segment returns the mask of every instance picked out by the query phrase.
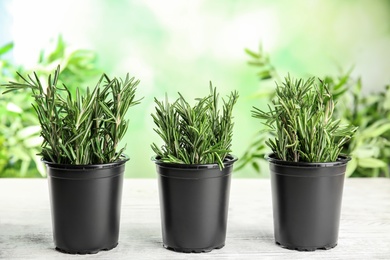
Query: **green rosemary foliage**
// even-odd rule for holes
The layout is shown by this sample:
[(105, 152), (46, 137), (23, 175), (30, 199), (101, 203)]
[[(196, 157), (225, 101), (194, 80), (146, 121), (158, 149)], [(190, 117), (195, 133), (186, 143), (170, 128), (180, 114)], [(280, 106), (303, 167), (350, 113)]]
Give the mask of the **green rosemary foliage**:
[(269, 107), (269, 111), (265, 112), (255, 107), (251, 115), (256, 118), (266, 120), (265, 125), (269, 127), (275, 135), (275, 138), (270, 138), (266, 143), (277, 157), (282, 160), (297, 162), (332, 162), (336, 161), (345, 143), (349, 141), (358, 128), (351, 125), (342, 125), (339, 119), (335, 119), (332, 117), (334, 109), (334, 102), (327, 85), (323, 81), (315, 82), (315, 77), (309, 78), (307, 81), (291, 79), (289, 75), (282, 85), (277, 85), (276, 92), (276, 98), (272, 100), (273, 108)]
[(199, 164), (218, 163), (221, 169), (224, 167), (223, 162), (224, 158), (231, 152), (232, 133), (233, 131), (232, 110), (238, 98), (238, 93), (235, 91), (228, 96), (228, 101), (222, 100), (223, 104), (222, 115), (218, 107), (219, 95), (210, 82), (210, 95), (205, 97), (196, 99), (197, 103), (193, 106), (188, 103), (183, 96), (179, 93), (179, 98), (170, 105), (166, 97), (165, 103), (155, 98), (156, 108), (156, 112), (152, 116), (157, 128), (154, 129), (164, 142), (164, 145), (160, 148), (153, 142), (152, 149), (163, 162), (187, 164)]
[(8, 89), (5, 93), (22, 89), (30, 89), (35, 100), (33, 107), (37, 114), (41, 127), (41, 135), (43, 139), (41, 154), (44, 160), (61, 164), (75, 164), (79, 165), (109, 163), (119, 160), (121, 155), (125, 148), (118, 149), (118, 143), (123, 137), (127, 129), (129, 121), (125, 119), (125, 115), (130, 107), (138, 104), (140, 100), (135, 100), (135, 91), (139, 81), (126, 75), (125, 80), (115, 78), (111, 79), (104, 73), (95, 87), (91, 92), (88, 87), (86, 93), (83, 97), (77, 88), (75, 97), (72, 96), (69, 90), (64, 84), (62, 88), (57, 86), (60, 69), (58, 65), (53, 77), (49, 74), (47, 86), (43, 85), (35, 72), (33, 76), (24, 77), (18, 73), (24, 83), (12, 82), (3, 85)]

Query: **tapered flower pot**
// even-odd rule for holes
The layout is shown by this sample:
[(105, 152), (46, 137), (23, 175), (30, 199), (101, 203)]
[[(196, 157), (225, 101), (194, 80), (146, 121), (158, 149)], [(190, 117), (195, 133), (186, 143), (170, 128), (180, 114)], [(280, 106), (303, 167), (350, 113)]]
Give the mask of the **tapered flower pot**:
[(273, 212), (275, 242), (281, 246), (289, 249), (293, 249), (301, 251), (311, 251), (319, 249), (329, 249), (337, 246), (344, 180), (344, 176), (347, 164), (350, 158), (341, 155), (336, 162), (324, 163), (307, 163), (280, 161), (272, 154), (267, 158), (270, 164), (272, 192)]
[(224, 167), (221, 171), (217, 164), (192, 165), (165, 163), (155, 158), (156, 167), (158, 175), (158, 179), (162, 228), (163, 244), (165, 248), (180, 252), (192, 252), (199, 253), (221, 248), (225, 245), (229, 199), (231, 176), (233, 165), (237, 158), (233, 156), (228, 156), (224, 162)]
[(127, 158), (120, 161), (108, 164), (88, 165), (65, 165), (57, 164), (45, 161), (47, 168), (50, 196), (52, 216), (53, 236), (56, 249), (62, 252), (74, 254), (85, 254), (96, 253), (102, 250), (109, 250), (117, 246), (119, 233), (122, 189), (123, 183), (123, 175)]

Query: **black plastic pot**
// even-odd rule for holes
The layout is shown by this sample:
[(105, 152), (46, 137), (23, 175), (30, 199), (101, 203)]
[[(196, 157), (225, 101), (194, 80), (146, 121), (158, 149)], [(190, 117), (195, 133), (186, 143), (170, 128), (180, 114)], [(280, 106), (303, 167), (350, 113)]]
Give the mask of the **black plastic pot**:
[(276, 159), (272, 153), (267, 159), (270, 163), (270, 168), (272, 192), (274, 227), (275, 240), (280, 246), (301, 251), (313, 251), (319, 249), (331, 249), (337, 245), (344, 180), (345, 170), (350, 157), (340, 156), (336, 162), (322, 163), (312, 163), (290, 162), (283, 161)]
[(119, 233), (121, 201), (123, 181), (123, 175), (127, 158), (114, 163), (94, 165), (62, 165), (44, 161), (47, 167), (51, 206), (54, 242), (56, 249), (62, 252), (74, 254), (87, 254), (96, 253), (102, 250), (109, 250), (117, 246)]
[(154, 158), (158, 175), (163, 244), (165, 248), (179, 252), (193, 253), (208, 252), (214, 249), (222, 248), (225, 244), (228, 213), (231, 176), (233, 165), (237, 158), (233, 156), (228, 156), (224, 163), (224, 169), (220, 170), (217, 164), (192, 165), (164, 163)]

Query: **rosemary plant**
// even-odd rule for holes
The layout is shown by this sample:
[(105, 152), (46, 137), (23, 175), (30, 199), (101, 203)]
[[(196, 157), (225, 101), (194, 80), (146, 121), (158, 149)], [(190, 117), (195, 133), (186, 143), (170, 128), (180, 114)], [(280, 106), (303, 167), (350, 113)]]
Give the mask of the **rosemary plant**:
[(22, 83), (11, 81), (7, 84), (3, 84), (9, 89), (5, 93), (22, 89), (30, 89), (35, 102), (33, 107), (37, 114), (41, 127), (41, 135), (43, 139), (41, 154), (44, 160), (60, 164), (75, 164), (80, 165), (109, 163), (119, 160), (125, 147), (118, 149), (118, 143), (123, 137), (127, 129), (129, 121), (125, 119), (125, 115), (130, 107), (138, 104), (140, 100), (135, 100), (135, 91), (139, 81), (127, 75), (124, 80), (115, 78), (111, 79), (105, 74), (102, 75), (95, 88), (91, 91), (87, 88), (86, 94), (82, 96), (77, 88), (75, 98), (66, 86), (61, 87), (57, 86), (60, 70), (58, 65), (53, 77), (49, 74), (47, 84), (43, 85), (35, 72), (27, 78), (18, 73), (18, 76), (22, 79)]
[(210, 82), (210, 95), (197, 99), (197, 103), (193, 106), (188, 103), (183, 96), (179, 93), (179, 98), (171, 104), (166, 98), (165, 103), (155, 98), (156, 108), (156, 113), (151, 115), (156, 125), (155, 131), (162, 139), (164, 144), (160, 149), (154, 142), (151, 147), (161, 161), (165, 162), (187, 164), (199, 164), (218, 163), (221, 169), (224, 167), (223, 162), (224, 158), (231, 152), (232, 132), (233, 131), (232, 112), (234, 106), (238, 98), (238, 93), (235, 91), (228, 96), (228, 101), (222, 100), (223, 104), (222, 115), (218, 107), (219, 95)]
[(265, 125), (269, 127), (274, 134), (276, 138), (270, 138), (266, 143), (272, 150), (278, 159), (296, 162), (331, 162), (336, 161), (345, 143), (348, 142), (358, 128), (351, 125), (342, 125), (340, 119), (335, 119), (332, 117), (334, 109), (334, 102), (327, 86), (323, 81), (316, 82), (314, 77), (310, 78), (306, 81), (301, 79), (297, 80), (291, 79), (289, 75), (285, 80), (282, 85), (277, 85), (276, 92), (276, 96), (272, 102), (274, 107), (269, 106), (269, 111), (265, 112), (255, 107), (251, 115), (256, 118), (265, 120)]

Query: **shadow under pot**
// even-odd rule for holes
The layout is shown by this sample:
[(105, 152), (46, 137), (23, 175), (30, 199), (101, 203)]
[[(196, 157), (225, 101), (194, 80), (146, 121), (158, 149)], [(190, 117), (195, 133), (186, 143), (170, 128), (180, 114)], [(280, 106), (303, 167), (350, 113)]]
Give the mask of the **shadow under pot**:
[(199, 164), (195, 165), (166, 163), (162, 162), (157, 158), (153, 158), (156, 164), (156, 168), (158, 175), (158, 180), (163, 244), (165, 248), (178, 252), (193, 253), (209, 252), (215, 249), (220, 249), (225, 245), (230, 189), (231, 175), (233, 167), (233, 163), (238, 159), (234, 156), (228, 155), (224, 162), (224, 168), (221, 170), (217, 164)]
[(319, 249), (330, 249), (336, 246), (338, 242), (338, 237), (343, 188), (347, 163), (351, 158), (340, 155), (337, 162), (321, 163), (288, 162), (277, 159), (274, 154), (270, 154), (267, 158), (269, 162), (271, 179), (273, 210), (274, 228), (275, 242), (282, 247), (302, 251), (313, 251)]
[(123, 177), (126, 162), (128, 159), (127, 157), (117, 162), (105, 164), (85, 165), (66, 165), (53, 163), (45, 161), (47, 168), (51, 207), (53, 234), (54, 243), (57, 250), (65, 253), (76, 254), (91, 254), (96, 253), (102, 250), (109, 250), (115, 248), (118, 244)]

